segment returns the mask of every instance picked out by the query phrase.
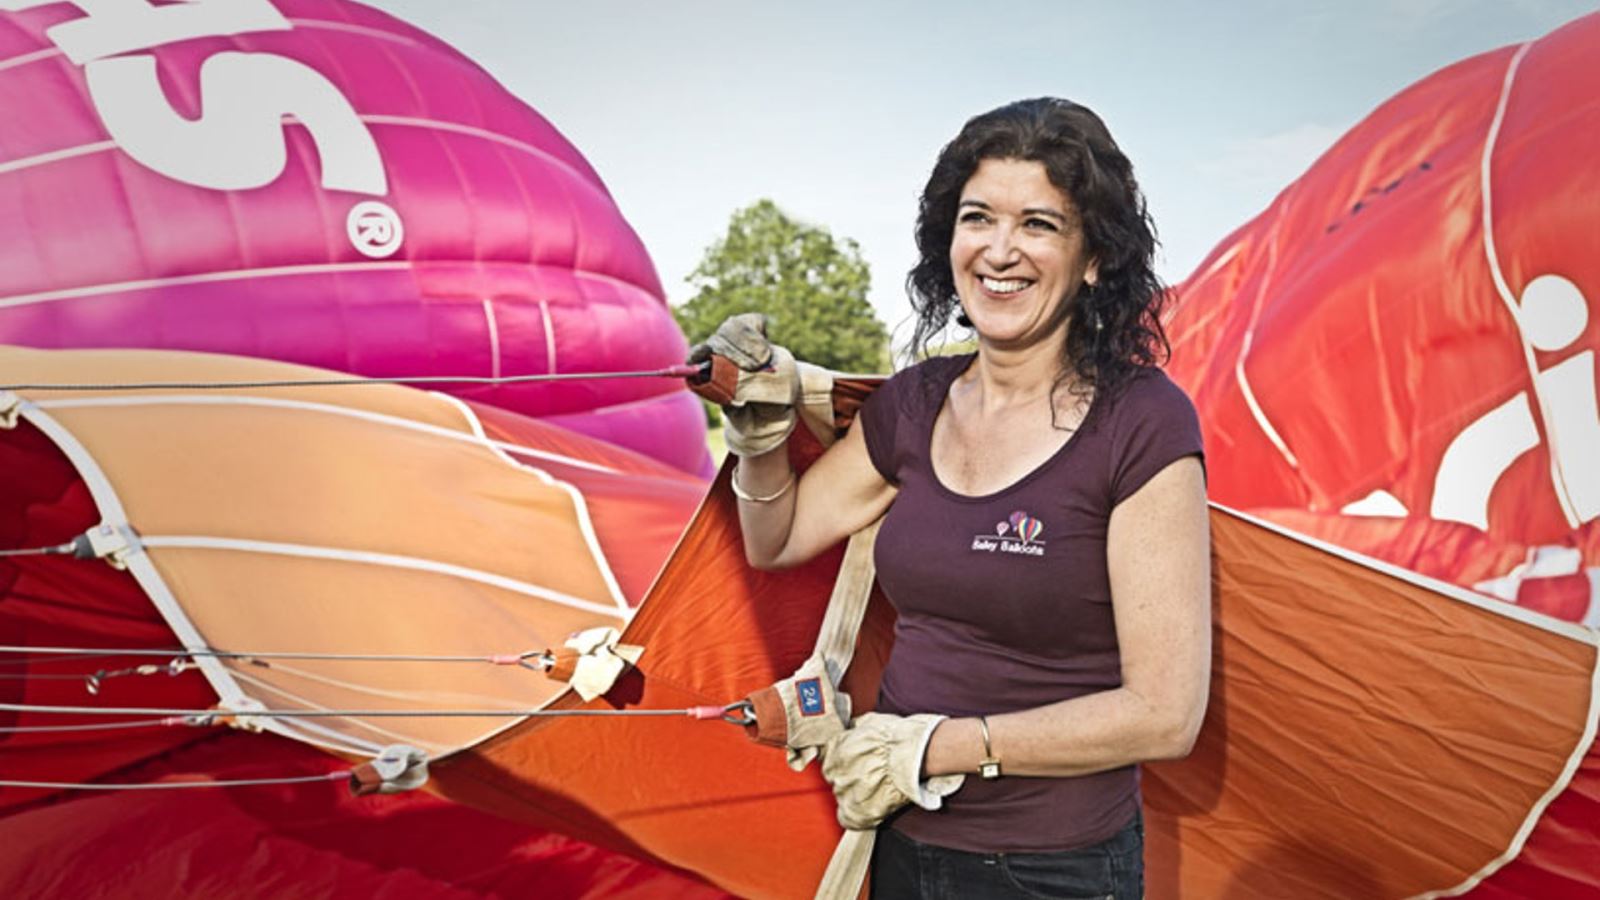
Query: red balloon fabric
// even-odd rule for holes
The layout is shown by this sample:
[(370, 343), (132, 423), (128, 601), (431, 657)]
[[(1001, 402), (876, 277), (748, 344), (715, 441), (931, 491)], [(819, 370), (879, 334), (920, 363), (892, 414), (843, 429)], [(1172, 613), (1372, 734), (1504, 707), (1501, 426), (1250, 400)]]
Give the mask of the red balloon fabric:
[[(1343, 137), (1261, 215), (1225, 239), (1177, 291), (1179, 302), (1167, 326), (1173, 342), (1172, 372), (1197, 400), (1206, 432), (1213, 499), (1239, 509), (1308, 511), (1288, 518), (1311, 533), (1562, 618), (1600, 626), (1600, 415), (1596, 401), (1596, 348), (1600, 346), (1600, 232), (1590, 226), (1600, 189), (1600, 75), (1590, 63), (1600, 46), (1600, 17), (1587, 16), (1535, 41), (1474, 57), (1436, 73), (1391, 99)], [(1376, 537), (1417, 530), (1472, 536), (1452, 554)]]

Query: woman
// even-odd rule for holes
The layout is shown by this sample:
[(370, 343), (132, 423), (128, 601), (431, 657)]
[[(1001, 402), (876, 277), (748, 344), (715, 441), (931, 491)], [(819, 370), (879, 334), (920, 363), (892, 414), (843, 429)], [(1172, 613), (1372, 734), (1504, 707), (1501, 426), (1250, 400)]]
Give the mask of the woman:
[[(878, 707), (823, 750), (824, 770), (840, 801), (840, 820), (861, 828), (883, 820), (873, 862), (873, 897), (1142, 897), (1142, 837), (1136, 764), (1186, 755), (1203, 718), (1210, 675), (1208, 535), (1198, 422), (1188, 398), (1154, 366), (1167, 348), (1158, 317), (1165, 293), (1151, 270), (1155, 237), (1130, 165), (1094, 112), (1066, 100), (1042, 99), (1014, 103), (972, 119), (942, 152), (922, 196), (917, 235), (920, 258), (907, 283), (919, 317), (915, 342), (922, 349), (954, 318), (977, 334), (976, 354), (930, 359), (896, 374), (867, 401), (854, 427), (796, 482), (782, 444), (794, 417), (783, 404), (730, 407), (730, 447), (742, 455), (734, 478), (749, 561), (773, 570), (800, 563), (885, 514), (875, 551), (879, 581), (898, 612), (894, 650), (884, 673)], [(781, 348), (767, 361), (761, 335), (745, 320), (727, 322), (709, 348), (785, 377), (794, 367)], [(939, 795), (961, 774), (970, 777), (941, 803)]]

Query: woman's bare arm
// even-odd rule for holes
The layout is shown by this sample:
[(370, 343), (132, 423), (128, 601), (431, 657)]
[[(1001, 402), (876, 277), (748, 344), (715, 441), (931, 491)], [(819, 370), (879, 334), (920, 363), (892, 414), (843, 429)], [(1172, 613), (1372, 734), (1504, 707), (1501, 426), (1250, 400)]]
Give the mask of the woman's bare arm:
[(898, 489), (883, 479), (869, 458), (859, 421), (806, 471), (795, 489), (782, 490), (793, 475), (785, 448), (741, 460), (734, 477), (745, 494), (765, 498), (783, 490), (782, 495), (769, 502), (739, 501), (739, 513), (748, 562), (758, 569), (781, 569), (801, 564), (884, 514)]

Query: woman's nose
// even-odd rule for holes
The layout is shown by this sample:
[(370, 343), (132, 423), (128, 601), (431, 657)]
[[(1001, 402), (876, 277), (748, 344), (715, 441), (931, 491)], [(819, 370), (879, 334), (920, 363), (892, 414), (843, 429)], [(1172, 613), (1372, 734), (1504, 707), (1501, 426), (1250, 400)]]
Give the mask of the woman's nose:
[(1008, 227), (1002, 226), (991, 230), (988, 241), (984, 249), (984, 261), (991, 266), (999, 268), (1008, 266), (1016, 262), (1019, 255), (1012, 230)]

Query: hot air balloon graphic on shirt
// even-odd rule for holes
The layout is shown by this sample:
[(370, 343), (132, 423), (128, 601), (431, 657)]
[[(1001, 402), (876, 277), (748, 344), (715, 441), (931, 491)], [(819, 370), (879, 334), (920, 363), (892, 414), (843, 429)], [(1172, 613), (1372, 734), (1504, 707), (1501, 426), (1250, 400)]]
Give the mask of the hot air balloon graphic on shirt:
[(1007, 523), (1018, 538), (1025, 544), (1033, 543), (1043, 530), (1043, 523), (1021, 510), (1012, 512), (1008, 518)]

